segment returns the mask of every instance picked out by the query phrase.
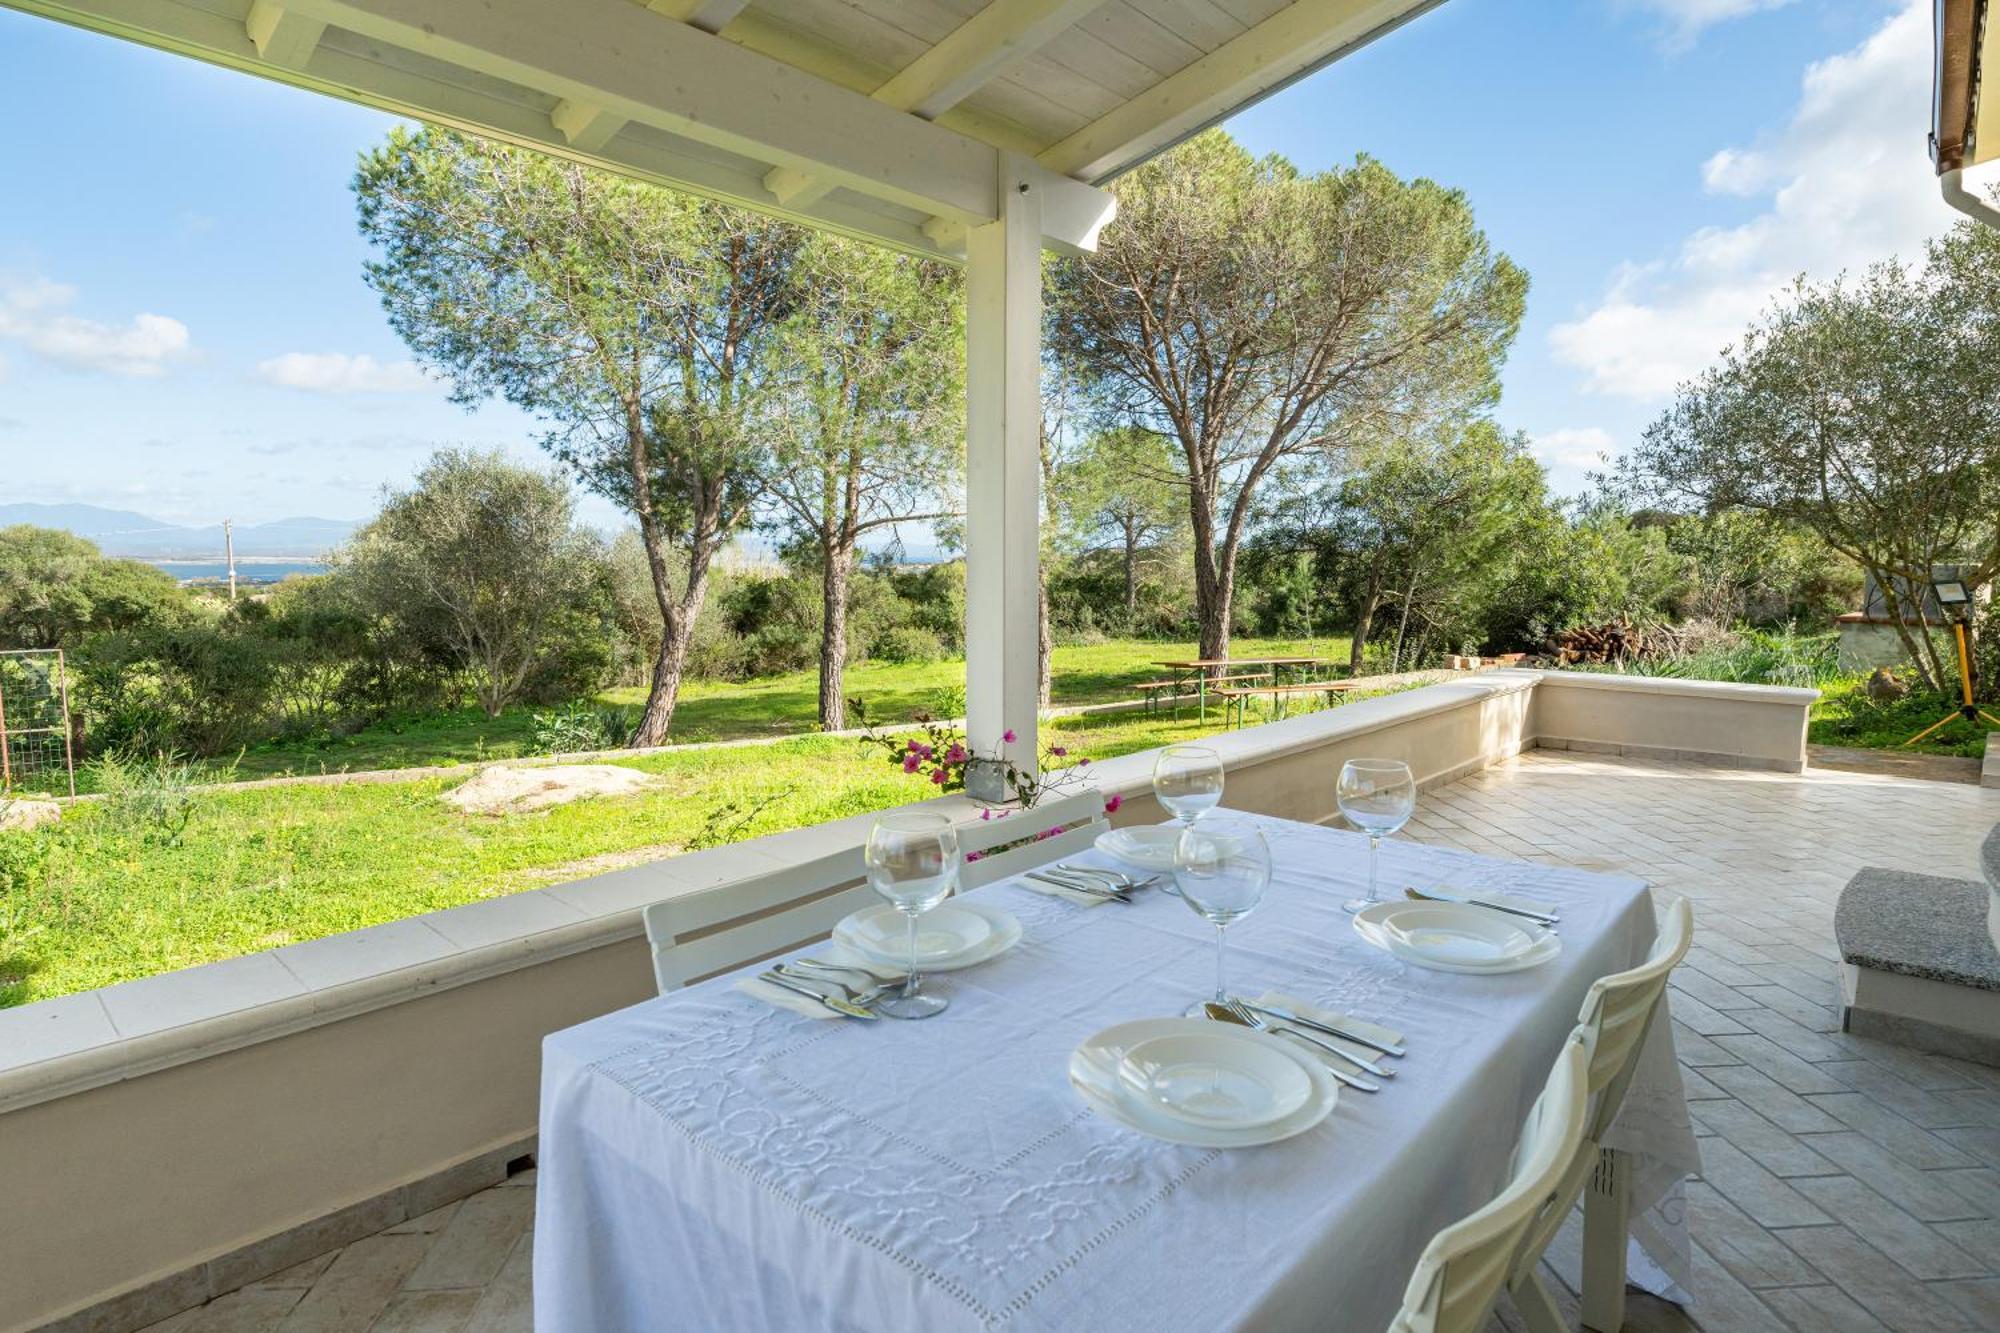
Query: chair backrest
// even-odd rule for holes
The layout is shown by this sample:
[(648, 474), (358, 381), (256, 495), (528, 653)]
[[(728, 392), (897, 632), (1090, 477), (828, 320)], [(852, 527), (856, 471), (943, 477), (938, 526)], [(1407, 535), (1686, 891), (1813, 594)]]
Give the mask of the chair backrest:
[(1687, 898), (1676, 899), (1666, 910), (1663, 928), (1647, 961), (1629, 970), (1600, 978), (1591, 986), (1579, 1013), (1579, 1024), (1591, 1033), (1593, 1054), (1589, 1074), (1589, 1091), (1595, 1100), (1586, 1137), (1599, 1141), (1615, 1119), (1636, 1065), (1644, 1039), (1663, 996), (1672, 970), (1683, 960), (1692, 942), (1693, 914)]
[(1542, 1093), (1528, 1114), (1515, 1152), (1508, 1182), (1490, 1203), (1438, 1233), (1426, 1247), (1407, 1285), (1402, 1307), (1388, 1333), (1477, 1333), (1484, 1325), (1524, 1235), (1555, 1202), (1554, 1196), (1582, 1141), (1587, 1103), (1588, 1036), (1579, 1028), (1565, 1042)]
[(841, 918), (877, 898), (866, 882), (862, 850), (858, 845), (796, 865), (651, 904), (642, 911), (658, 986), (662, 993), (826, 937)]
[[(1103, 797), (1093, 789), (991, 819), (960, 826), (961, 850), (977, 859), (969, 860), (960, 873), (961, 890), (974, 889), (1088, 849), (1109, 826), (1103, 812)], [(1002, 852), (991, 853), (989, 849), (1024, 839), (1036, 839)], [(1038, 837), (1051, 830), (1064, 830), (1049, 837)]]

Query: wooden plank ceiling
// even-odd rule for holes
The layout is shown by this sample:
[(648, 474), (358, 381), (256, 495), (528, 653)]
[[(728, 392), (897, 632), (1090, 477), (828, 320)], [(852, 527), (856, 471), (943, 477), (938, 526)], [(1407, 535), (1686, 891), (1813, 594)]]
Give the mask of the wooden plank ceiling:
[(907, 250), (957, 257), (967, 227), (997, 218), (1000, 179), (1041, 186), (1047, 245), (1087, 250), (1111, 209), (1098, 186), (1168, 146), (1407, 21), (1442, 0), (434, 0), (0, 0), (5, 5), (395, 112), (538, 148)]

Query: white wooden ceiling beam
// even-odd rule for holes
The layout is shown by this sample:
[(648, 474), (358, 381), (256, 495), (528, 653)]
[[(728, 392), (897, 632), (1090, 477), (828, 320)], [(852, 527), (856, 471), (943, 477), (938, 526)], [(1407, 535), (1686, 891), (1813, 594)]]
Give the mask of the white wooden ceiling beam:
[[(872, 92), (873, 100), (931, 121), (948, 111), (1013, 64), (1036, 51), (1108, 0), (990, 0), (989, 4)], [(825, 196), (834, 187), (830, 180), (781, 166), (767, 175), (764, 186), (782, 204), (801, 207)], [(654, 0), (656, 5), (678, 0)]]
[(646, 7), (653, 11), (713, 34), (718, 33), (748, 5), (749, 0), (650, 0)]
[(302, 15), (276, 0), (254, 0), (244, 23), (246, 33), (262, 59), (289, 69), (303, 69), (312, 56), (324, 31), (324, 23)]
[(1291, 5), (1040, 153), (1037, 160), (1052, 171), (1081, 180), (1099, 181), (1134, 164), (1442, 2), (1438, 0), (1297, 0)]
[(551, 110), (550, 119), (555, 129), (561, 133), (568, 145), (580, 151), (593, 153), (603, 149), (614, 135), (628, 123), (624, 118), (613, 114), (600, 107), (564, 99)]

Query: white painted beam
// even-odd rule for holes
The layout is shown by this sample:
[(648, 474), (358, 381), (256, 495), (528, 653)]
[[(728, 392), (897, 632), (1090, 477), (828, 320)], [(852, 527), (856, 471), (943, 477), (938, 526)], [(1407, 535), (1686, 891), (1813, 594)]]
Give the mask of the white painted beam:
[(976, 753), (1005, 755), (1024, 768), (1036, 767), (1039, 682), (1040, 381), (1042, 188), (1031, 162), (1009, 155), (1003, 158), (997, 184), (1002, 210), (998, 221), (972, 227), (967, 236), (966, 307), (966, 698), (968, 739)]
[(1018, 60), (1030, 55), (1104, 4), (1107, 0), (993, 0), (873, 93), (876, 99), (929, 120), (958, 104)]
[[(1107, 0), (994, 0), (873, 92), (873, 100), (933, 121), (1013, 64), (1038, 49), (1100, 6)], [(782, 205), (803, 206), (825, 196), (833, 183), (783, 166), (767, 174), (765, 186)]]
[(713, 34), (718, 33), (747, 6), (749, 0), (649, 0), (648, 9)]
[(1040, 153), (1037, 159), (1050, 170), (1080, 180), (1099, 181), (1134, 164), (1430, 8), (1443, 0), (1297, 0), (1291, 5)]
[(584, 152), (598, 152), (628, 121), (601, 108), (564, 99), (557, 104), (550, 113), (551, 123), (570, 146)]
[(303, 69), (312, 56), (324, 31), (325, 23), (301, 15), (278, 0), (255, 0), (245, 19), (245, 31), (262, 59), (290, 69)]

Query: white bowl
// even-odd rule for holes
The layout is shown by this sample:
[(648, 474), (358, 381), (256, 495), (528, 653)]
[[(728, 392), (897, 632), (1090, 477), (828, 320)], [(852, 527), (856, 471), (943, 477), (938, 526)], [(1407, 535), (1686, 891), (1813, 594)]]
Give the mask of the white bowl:
[(1155, 826), (1136, 826), (1111, 830), (1099, 836), (1095, 843), (1097, 849), (1124, 862), (1151, 871), (1172, 871), (1175, 863), (1175, 851), (1182, 828), (1177, 824)]
[(1198, 1030), (1171, 1033), (1140, 1041), (1126, 1049), (1118, 1066), (1123, 1087), (1150, 1107), (1194, 1124), (1225, 1128), (1251, 1128), (1270, 1124), (1297, 1112), (1312, 1095), (1312, 1083), (1299, 1061), (1257, 1042), (1243, 1040), (1217, 1026), (1212, 1031)]

